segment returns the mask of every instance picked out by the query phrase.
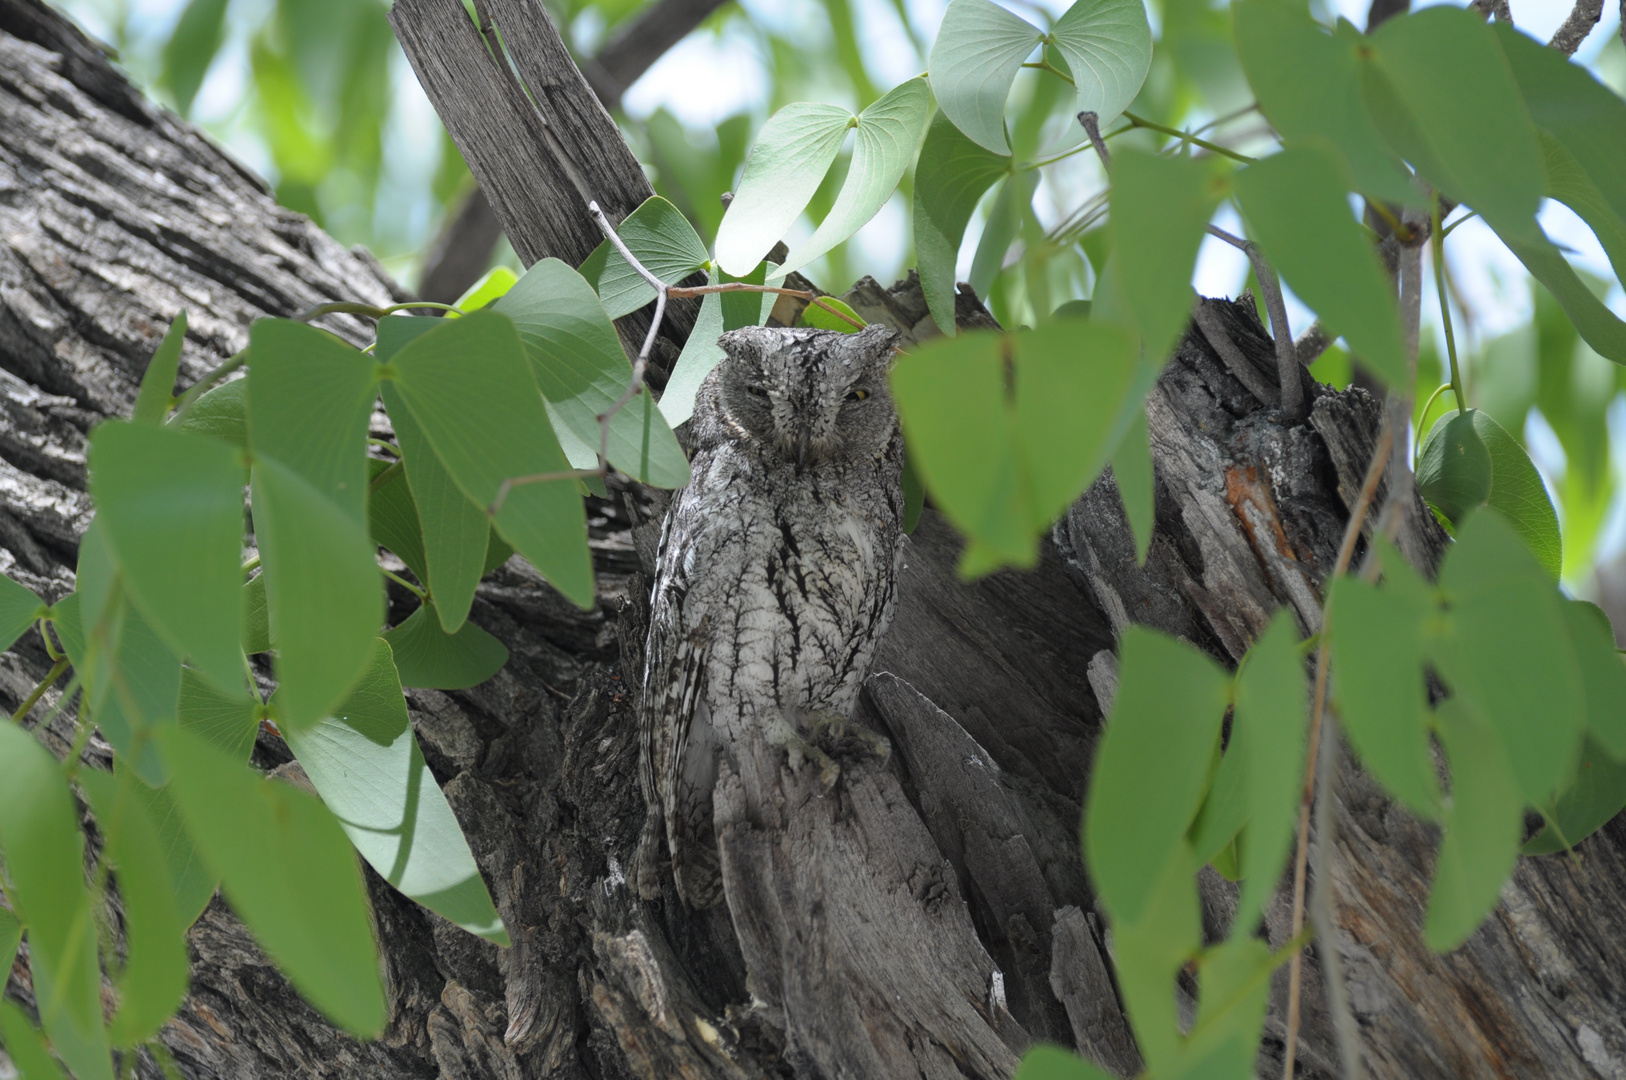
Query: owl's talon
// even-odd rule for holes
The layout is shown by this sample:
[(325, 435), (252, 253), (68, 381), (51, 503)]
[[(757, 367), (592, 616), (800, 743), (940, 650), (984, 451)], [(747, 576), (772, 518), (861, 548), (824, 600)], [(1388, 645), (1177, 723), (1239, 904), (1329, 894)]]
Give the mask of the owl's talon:
[(813, 744), (797, 736), (790, 736), (783, 741), (788, 754), (788, 764), (793, 772), (799, 770), (805, 761), (810, 761), (819, 766), (821, 784), (827, 789), (833, 787), (840, 774), (840, 766), (830, 756)]
[(817, 713), (812, 719), (811, 727), (815, 737), (826, 735), (836, 743), (850, 737), (856, 740), (883, 765), (890, 759), (890, 742), (886, 737), (862, 724), (836, 713)]

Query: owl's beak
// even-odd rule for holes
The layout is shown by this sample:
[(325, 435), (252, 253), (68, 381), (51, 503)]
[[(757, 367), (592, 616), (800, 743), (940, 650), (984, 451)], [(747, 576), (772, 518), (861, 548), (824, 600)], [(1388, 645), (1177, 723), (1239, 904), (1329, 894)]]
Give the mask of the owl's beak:
[(796, 457), (796, 465), (798, 473), (802, 471), (809, 455), (811, 441), (809, 432), (804, 430), (798, 433), (795, 443)]

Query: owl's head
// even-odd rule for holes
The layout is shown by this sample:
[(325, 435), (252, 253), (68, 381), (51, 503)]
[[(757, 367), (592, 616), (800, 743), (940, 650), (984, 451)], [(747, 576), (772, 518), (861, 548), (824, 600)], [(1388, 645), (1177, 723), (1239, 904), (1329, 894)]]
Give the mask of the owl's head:
[(886, 379), (898, 334), (874, 324), (854, 334), (823, 330), (752, 327), (723, 334), (719, 342), (726, 354), (718, 372), (721, 406), (732, 424), (789, 463), (799, 466), (837, 458), (861, 460), (881, 455), (896, 431), (897, 419)]

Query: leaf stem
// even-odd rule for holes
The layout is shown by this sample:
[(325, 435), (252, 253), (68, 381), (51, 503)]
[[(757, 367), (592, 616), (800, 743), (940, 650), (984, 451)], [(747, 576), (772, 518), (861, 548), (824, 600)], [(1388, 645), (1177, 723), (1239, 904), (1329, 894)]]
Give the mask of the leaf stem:
[[(1324, 607), (1320, 643), (1318, 647), (1311, 721), (1298, 826), (1295, 861), (1291, 933), (1296, 939), (1304, 929), (1306, 879), (1308, 866), (1308, 838), (1311, 808), (1314, 802), (1321, 756), (1319, 752), (1325, 711), (1329, 652), (1327, 633), (1328, 612)], [(1385, 421), (1356, 502), (1352, 509), (1328, 586), (1347, 571), (1367, 513), (1373, 502), (1393, 448), (1394, 432), (1385, 415)], [(1302, 980), (1302, 948), (1293, 953), (1290, 969), (1283, 1078), (1289, 1080), (1293, 1077), (1299, 1024)], [(1324, 836), (1319, 841), (1324, 845), (1331, 839)]]
[(1204, 148), (1245, 164), (1255, 163), (1257, 159), (1237, 152), (1179, 129), (1148, 120), (1126, 111), (1123, 116), (1133, 127), (1156, 131)]
[(1431, 237), (1432, 259), (1436, 282), (1436, 288), (1446, 340), (1450, 372), (1450, 384), (1455, 394), (1459, 415), (1467, 410), (1463, 391), (1447, 290), (1444, 278), (1444, 237), (1442, 233), (1439, 195), (1436, 191), (1432, 205)]
[(427, 596), (426, 591), (397, 574), (381, 566), (378, 570), (387, 578), (411, 592), (421, 600), (425, 600)]
[(243, 367), (249, 359), (248, 349), (236, 353), (226, 361), (205, 375), (177, 399), (175, 410), (170, 422), (177, 423), (185, 416), (199, 397), (226, 376)]
[(68, 659), (64, 657), (56, 660), (45, 676), (33, 689), (20, 705), (11, 718), (19, 725), (48, 689), (70, 665)]
[(54, 662), (64, 659), (64, 653), (57, 648), (47, 627), (51, 620), (47, 617), (41, 617), (37, 624), (48, 657)]

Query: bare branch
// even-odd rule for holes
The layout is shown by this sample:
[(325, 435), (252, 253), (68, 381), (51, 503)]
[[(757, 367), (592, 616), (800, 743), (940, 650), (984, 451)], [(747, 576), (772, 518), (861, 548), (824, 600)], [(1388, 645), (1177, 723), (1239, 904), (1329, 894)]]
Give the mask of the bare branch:
[(1084, 111), (1079, 113), (1077, 117), (1087, 134), (1104, 168), (1110, 168), (1110, 154), (1100, 133), (1097, 113), (1093, 111)]
[(1295, 348), (1279, 282), (1274, 271), (1255, 244), (1211, 225), (1206, 228), (1208, 233), (1240, 249), (1248, 256), (1260, 285), (1271, 324), (1277, 359), (1283, 417), (1292, 423), (1302, 421), (1306, 415), (1300, 364)]
[(1572, 56), (1580, 45), (1601, 20), (1604, 0), (1576, 0), (1571, 12), (1549, 42), (1549, 46), (1561, 52), (1566, 56)]
[(1258, 399), (1267, 405), (1280, 403), (1280, 390), (1262, 376), (1257, 368), (1247, 359), (1227, 333), (1214, 313), (1199, 296), (1193, 309), (1193, 319), (1202, 335), (1219, 355), (1227, 370), (1235, 377)]
[(1295, 343), (1295, 351), (1298, 361), (1308, 367), (1332, 344), (1333, 339), (1318, 318)]
[(1507, 0), (1472, 0), (1468, 7), (1488, 21), (1493, 15), (1499, 22), (1512, 23), (1512, 16)]

